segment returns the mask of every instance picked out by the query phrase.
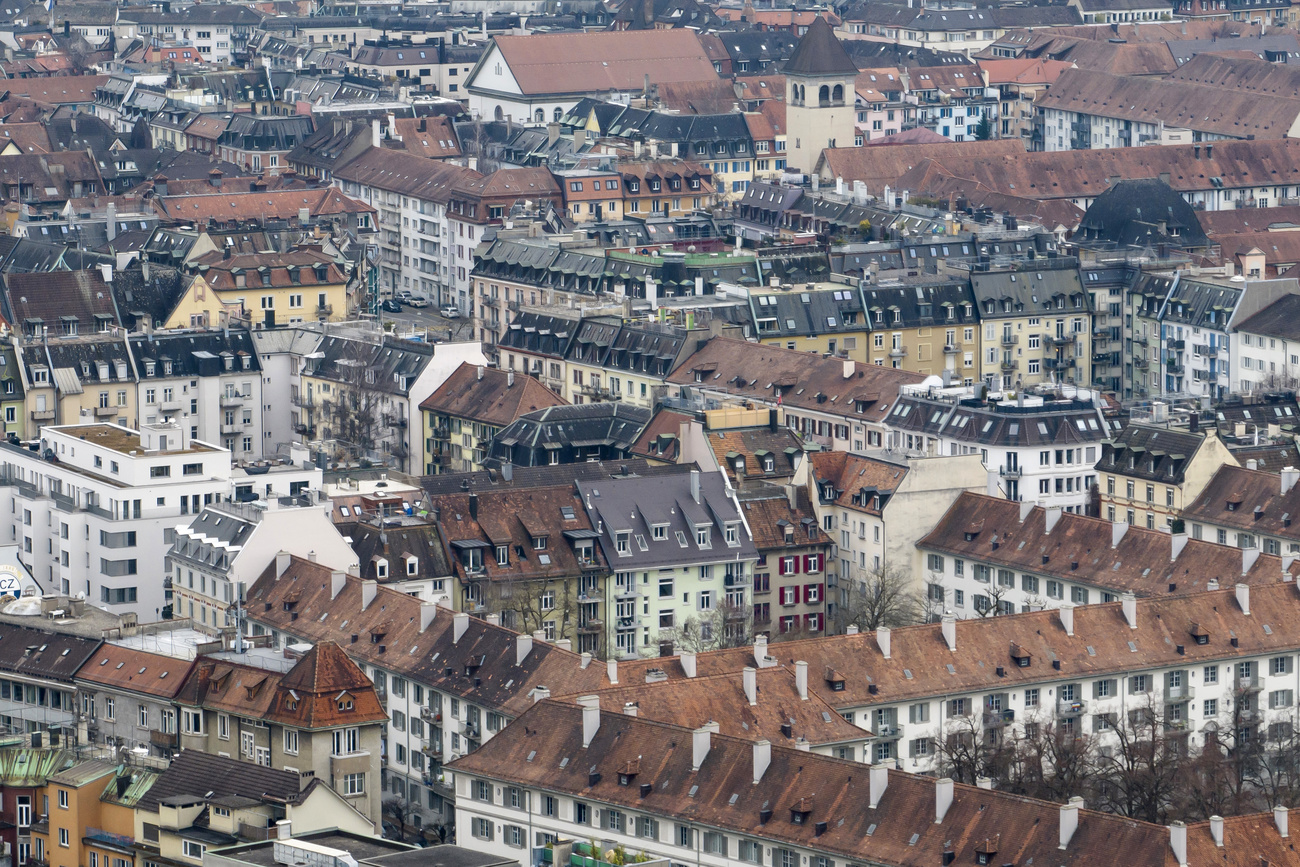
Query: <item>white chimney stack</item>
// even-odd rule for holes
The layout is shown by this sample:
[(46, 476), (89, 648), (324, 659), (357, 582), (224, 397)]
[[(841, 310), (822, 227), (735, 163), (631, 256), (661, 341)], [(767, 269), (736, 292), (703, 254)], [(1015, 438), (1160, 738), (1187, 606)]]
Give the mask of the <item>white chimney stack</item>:
[(1288, 808), (1281, 805), (1273, 807), (1273, 816), (1279, 835), (1283, 838), (1289, 837), (1288, 820)]
[(1074, 636), (1074, 605), (1071, 603), (1063, 603), (1058, 610), (1060, 621), (1067, 636)]
[(600, 726), (600, 708), (598, 696), (587, 696), (580, 700), (584, 703), (582, 708), (583, 742), (584, 748), (589, 748)]
[(1170, 845), (1179, 867), (1187, 867), (1187, 827), (1182, 821), (1175, 821), (1169, 826), (1170, 836)]
[(1045, 534), (1049, 535), (1060, 519), (1062, 514), (1062, 509), (1058, 506), (1056, 507), (1049, 507), (1044, 510), (1045, 526)]
[(888, 786), (888, 767), (882, 764), (874, 764), (869, 767), (869, 805), (871, 809), (877, 808)]
[(516, 638), (516, 665), (522, 665), (524, 661), (528, 656), (532, 649), (533, 645), (533, 636), (525, 634), (519, 634)]
[(796, 688), (801, 700), (808, 700), (808, 663), (805, 661), (796, 661), (795, 666), (795, 672)]
[(1121, 521), (1112, 522), (1112, 548), (1116, 548), (1128, 530), (1129, 523)]
[(941, 622), (941, 631), (949, 650), (955, 652), (957, 648), (955, 618), (953, 615), (943, 615)]
[(859, 634), (859, 627), (855, 624), (849, 624), (845, 629), (845, 635), (855, 635)]
[(1067, 849), (1068, 845), (1077, 829), (1079, 821), (1079, 810), (1083, 802), (1082, 798), (1074, 797), (1066, 804), (1060, 806), (1059, 849), (1063, 850)]
[(1123, 615), (1130, 629), (1137, 629), (1137, 606), (1135, 594), (1131, 591), (1127, 591), (1121, 594), (1121, 602)]
[(711, 732), (709, 726), (705, 726), (692, 731), (692, 752), (693, 771), (698, 771), (709, 753), (711, 742)]
[(1281, 493), (1285, 496), (1300, 480), (1300, 471), (1295, 467), (1288, 466), (1283, 469), (1280, 474), (1281, 480)]
[(877, 642), (884, 659), (891, 659), (891, 631), (889, 627), (881, 626), (876, 631)]
[(1185, 533), (1176, 533), (1171, 535), (1171, 562), (1176, 561), (1182, 552), (1186, 545), (1188, 540), (1188, 535)]
[(1249, 585), (1242, 583), (1236, 583), (1235, 588), (1237, 602), (1243, 614), (1250, 615), (1250, 590)]
[(742, 670), (742, 680), (744, 692), (747, 700), (750, 706), (755, 706), (757, 703), (757, 669), (747, 666)]
[(626, 702), (624, 705), (623, 712), (625, 716), (637, 717), (639, 713), (639, 706), (633, 702)]
[(954, 795), (954, 783), (952, 779), (946, 777), (938, 780), (936, 784), (936, 816), (935, 823), (941, 823), (952, 804)]
[(609, 659), (607, 662), (607, 675), (611, 685), (616, 685), (619, 683), (618, 676), (618, 664), (616, 659)]
[(344, 572), (340, 571), (331, 571), (331, 601), (337, 598), (346, 585), (346, 576)]
[(1260, 554), (1260, 549), (1256, 547), (1242, 549), (1242, 559), (1241, 576), (1246, 576), (1257, 560)]
[(534, 703), (537, 703), (550, 698), (550, 691), (548, 687), (542, 686), (534, 687), (533, 693)]
[(763, 738), (753, 744), (753, 782), (756, 786), (761, 780), (771, 761), (771, 742)]
[(679, 660), (686, 677), (691, 678), (695, 678), (697, 674), (697, 660), (695, 652), (687, 651), (682, 651), (679, 655)]
[(470, 616), (466, 613), (462, 612), (458, 612), (453, 615), (453, 643), (458, 644), (460, 639), (462, 638), (468, 629)]
[(364, 580), (362, 583), (362, 610), (366, 610), (374, 600), (377, 594), (377, 582), (374, 580)]
[(291, 839), (292, 833), (292, 822), (289, 820), (278, 820), (276, 824), (277, 839), (282, 840), (286, 840)]
[(436, 616), (438, 607), (436, 603), (428, 602), (422, 602), (420, 608), (420, 632), (423, 633), (434, 623)]
[(977, 788), (985, 790), (991, 790), (994, 788), (992, 778), (981, 776), (976, 778), (976, 784)]
[(1214, 815), (1209, 818), (1210, 831), (1216, 847), (1224, 847), (1224, 821), (1222, 816)]

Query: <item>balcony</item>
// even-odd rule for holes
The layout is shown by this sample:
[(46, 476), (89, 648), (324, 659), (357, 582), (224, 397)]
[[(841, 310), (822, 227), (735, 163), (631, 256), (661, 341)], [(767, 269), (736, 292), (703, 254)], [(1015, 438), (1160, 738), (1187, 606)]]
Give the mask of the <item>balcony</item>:
[(1008, 372), (1017, 370), (1019, 365), (1017, 361), (1011, 360), (1004, 360), (1000, 363), (1000, 367), (1003, 372)]
[(390, 427), (403, 428), (408, 428), (408, 421), (406, 417), (398, 414), (385, 414), (383, 417), (383, 424)]
[(952, 344), (946, 344), (943, 349), (943, 352), (947, 355), (954, 355), (960, 353), (963, 347), (961, 343), (954, 343)]
[(449, 428), (445, 426), (435, 426), (430, 431), (430, 438), (437, 440), (450, 440), (450, 436)]
[(445, 797), (455, 798), (454, 784), (451, 773), (442, 772), (435, 774), (426, 774), (423, 778), (424, 785)]
[(1165, 703), (1175, 704), (1189, 701), (1195, 698), (1195, 689), (1190, 685), (1182, 685), (1180, 686), (1166, 686), (1164, 692)]
[(1013, 467), (1003, 466), (999, 468), (999, 474), (1002, 478), (1011, 479), (1020, 479), (1023, 471), (1017, 466)]
[(1136, 345), (1148, 346), (1148, 338), (1144, 335), (1139, 336), (1134, 336), (1131, 341)]
[(1182, 351), (1185, 347), (1185, 340), (1170, 338), (1165, 342), (1168, 349), (1176, 351)]
[(175, 749), (179, 747), (179, 735), (176, 733), (164, 733), (153, 729), (150, 733), (150, 743), (154, 746), (165, 749)]
[(427, 755), (438, 756), (442, 756), (442, 743), (439, 737), (434, 739), (423, 739), (421, 743), (421, 752)]
[(1015, 713), (1014, 709), (1006, 709), (1004, 710), (986, 710), (983, 715), (983, 724), (985, 728), (990, 728), (1001, 727), (1014, 722), (1015, 718)]
[(904, 358), (907, 354), (907, 348), (903, 346), (893, 347), (889, 352), (889, 356), (892, 358)]
[(52, 408), (48, 410), (34, 410), (30, 413), (33, 420), (38, 422), (49, 421), (53, 421), (55, 417), (55, 412)]
[(1237, 691), (1242, 693), (1259, 692), (1263, 689), (1263, 678), (1258, 676), (1246, 676), (1238, 675), (1235, 682), (1235, 687)]
[(1193, 354), (1200, 356), (1208, 357), (1216, 355), (1216, 351), (1214, 348), (1207, 345), (1194, 344), (1192, 348)]
[(333, 308), (332, 304), (326, 304), (324, 305), (320, 305), (315, 308), (315, 315), (318, 317), (328, 317), (333, 315)]
[(1149, 360), (1144, 357), (1133, 357), (1133, 366), (1138, 369), (1143, 370), (1149, 369)]
[(578, 393), (597, 400), (620, 400), (622, 396), (621, 393), (614, 392), (609, 388), (588, 383), (579, 386), (577, 389)]
[(639, 594), (635, 586), (633, 585), (628, 586), (616, 585), (614, 592), (615, 599), (635, 599)]
[(905, 727), (904, 725), (896, 722), (891, 722), (886, 724), (877, 724), (873, 730), (876, 740), (897, 740), (903, 738)]
[(168, 413), (180, 412), (183, 408), (182, 401), (175, 399), (161, 401), (158, 405), (161, 412)]
[(622, 631), (636, 630), (640, 625), (640, 619), (637, 615), (630, 617), (624, 617), (618, 618), (615, 625), (617, 630)]
[(1018, 335), (1003, 332), (1001, 339), (1001, 345), (1006, 346), (1018, 345)]
[(316, 429), (312, 426), (303, 423), (299, 423), (292, 426), (295, 433), (309, 438), (315, 436)]
[(1072, 357), (1064, 358), (1048, 358), (1044, 359), (1044, 368), (1048, 370), (1065, 370), (1076, 366), (1076, 360)]
[(1063, 699), (1058, 701), (1058, 715), (1064, 717), (1076, 717), (1082, 715), (1086, 712), (1086, 705), (1084, 701), (1080, 700), (1065, 700)]
[(603, 628), (603, 621), (599, 618), (592, 617), (588, 618), (580, 619), (577, 629), (579, 633), (584, 633), (589, 634), (602, 632)]
[(237, 435), (243, 433), (243, 425), (239, 423), (222, 423), (220, 426), (220, 432), (224, 435)]
[(431, 722), (440, 723), (442, 720), (442, 713), (434, 710), (433, 708), (421, 706), (420, 715), (421, 719), (427, 722)]
[(1174, 375), (1180, 375), (1184, 373), (1185, 369), (1184, 365), (1177, 361), (1172, 359), (1166, 361), (1165, 365), (1167, 373)]
[(223, 408), (239, 407), (243, 405), (244, 397), (241, 393), (231, 393), (222, 394), (219, 398), (219, 405)]
[(310, 409), (315, 407), (316, 403), (313, 396), (309, 394), (305, 396), (298, 394), (294, 394), (291, 399), (292, 405), (297, 407)]
[(119, 411), (125, 411), (125, 408), (121, 408), (110, 406), (100, 406), (95, 408), (94, 414), (97, 419), (110, 418), (115, 417)]
[(1047, 341), (1054, 345), (1062, 346), (1074, 343), (1079, 335), (1074, 332), (1064, 332), (1064, 333), (1052, 335), (1046, 335)]

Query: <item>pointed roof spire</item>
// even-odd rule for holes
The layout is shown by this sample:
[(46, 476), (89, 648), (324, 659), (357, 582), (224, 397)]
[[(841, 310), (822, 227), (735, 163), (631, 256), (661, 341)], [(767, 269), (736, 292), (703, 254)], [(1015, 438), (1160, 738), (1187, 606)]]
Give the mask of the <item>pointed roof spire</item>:
[(787, 75), (857, 75), (858, 69), (836, 36), (829, 23), (819, 15), (808, 28), (782, 71)]

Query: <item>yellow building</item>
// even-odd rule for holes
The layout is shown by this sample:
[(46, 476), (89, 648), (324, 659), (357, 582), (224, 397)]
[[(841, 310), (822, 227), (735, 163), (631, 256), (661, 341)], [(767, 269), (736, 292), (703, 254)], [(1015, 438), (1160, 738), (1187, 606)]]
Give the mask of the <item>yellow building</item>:
[(789, 349), (834, 355), (843, 353), (853, 360), (866, 362), (870, 328), (861, 291), (857, 287), (838, 283), (816, 283), (767, 287), (751, 290), (748, 299), (759, 342)]
[(14, 434), (20, 439), (25, 439), (28, 416), (25, 405), (25, 394), (22, 375), (18, 361), (18, 354), (13, 344), (7, 343), (0, 345), (0, 359), (5, 371), (0, 376), (0, 417), (3, 421), (5, 435)]
[[(323, 253), (319, 244), (301, 244), (294, 250), (283, 253), (236, 254), (226, 257), (225, 252), (212, 251), (194, 259), (187, 266), (189, 271), (203, 276), (206, 286), (186, 294), (190, 305), (170, 318), (189, 328), (190, 316), (240, 306), (254, 320), (270, 327), (318, 320), (341, 321), (347, 317), (347, 288), (350, 277), (332, 257)], [(208, 290), (217, 297), (210, 300), (197, 294)]]
[(493, 436), (523, 414), (551, 406), (565, 405), (569, 402), (526, 374), (462, 363), (434, 393), (420, 404), (424, 428), (424, 465), (426, 474), (479, 471)]
[(1088, 384), (1091, 380), (1091, 341), (1092, 299), (1084, 289), (1073, 259), (1041, 259), (1010, 269), (971, 273), (971, 284), (982, 328), (981, 351), (976, 366), (979, 378), (996, 388), (1018, 389), (1046, 382)]
[(878, 366), (885, 366), (928, 375), (940, 375), (945, 370), (951, 370), (954, 382), (970, 384), (977, 375), (980, 355), (980, 328), (973, 296), (966, 282), (938, 282), (925, 284), (885, 287), (867, 286), (863, 291), (863, 301), (871, 331), (865, 360)]
[(67, 337), (50, 340), (46, 343), (33, 343), (19, 337), (17, 349), (22, 358), (23, 422), (28, 436), (35, 436), (42, 426), (100, 421), (131, 427), (138, 425), (136, 376), (124, 336), (95, 335), (88, 337)]
[(1224, 465), (1239, 466), (1238, 462), (1213, 428), (1194, 432), (1132, 422), (1115, 439), (1104, 442), (1096, 468), (1100, 493), (1101, 517), (1161, 530), (1175, 527), (1185, 507), (1197, 500), (1217, 470)]
[(229, 297), (223, 298), (221, 293), (215, 292), (201, 274), (194, 274), (189, 278), (189, 283), (163, 325), (163, 329), (176, 329), (201, 328), (234, 324), (251, 325), (251, 314), (245, 307), (243, 298)]
[(32, 851), (37, 861), (43, 861), (50, 867), (124, 867), (133, 863), (130, 834), (120, 839), (103, 828), (100, 796), (115, 775), (115, 765), (103, 760), (92, 760), (76, 764), (50, 776), (38, 802), (46, 811), (45, 822), (35, 822), (32, 827)]

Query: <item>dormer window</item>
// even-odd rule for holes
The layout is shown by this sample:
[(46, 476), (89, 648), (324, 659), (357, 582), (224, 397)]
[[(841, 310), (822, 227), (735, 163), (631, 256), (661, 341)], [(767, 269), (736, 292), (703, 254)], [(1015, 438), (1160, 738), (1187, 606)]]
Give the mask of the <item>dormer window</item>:
[(351, 695), (344, 693), (337, 698), (336, 704), (339, 711), (344, 712), (354, 710), (354, 701)]
[(665, 524), (657, 524), (652, 526), (652, 538), (656, 541), (663, 541), (667, 539), (668, 526)]
[(380, 558), (375, 560), (376, 576), (380, 580), (388, 578), (388, 563), (386, 559)]
[(539, 551), (546, 550), (548, 537), (544, 535), (532, 537), (533, 549)]
[(164, 361), (164, 375), (171, 376), (172, 372), (172, 361)]
[(155, 375), (155, 371), (156, 367), (155, 363), (151, 361), (147, 361), (145, 365), (146, 375), (151, 377)]
[(496, 557), (496, 564), (503, 567), (509, 565), (509, 545), (499, 545), (495, 547)]
[(418, 558), (414, 557), (406, 557), (406, 572), (407, 576), (414, 576), (418, 574)]
[(725, 537), (727, 546), (739, 546), (738, 531), (738, 525), (734, 523), (728, 523), (725, 527)]
[(697, 545), (701, 548), (711, 548), (711, 535), (709, 527), (697, 527), (696, 531)]
[(835, 487), (831, 484), (827, 484), (823, 486), (822, 493), (823, 500), (831, 500), (835, 499)]
[(616, 534), (616, 549), (619, 556), (631, 556), (630, 545), (630, 531), (621, 531)]

